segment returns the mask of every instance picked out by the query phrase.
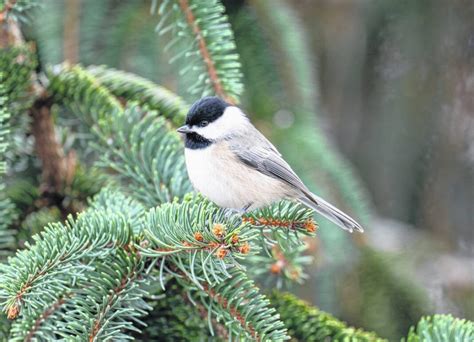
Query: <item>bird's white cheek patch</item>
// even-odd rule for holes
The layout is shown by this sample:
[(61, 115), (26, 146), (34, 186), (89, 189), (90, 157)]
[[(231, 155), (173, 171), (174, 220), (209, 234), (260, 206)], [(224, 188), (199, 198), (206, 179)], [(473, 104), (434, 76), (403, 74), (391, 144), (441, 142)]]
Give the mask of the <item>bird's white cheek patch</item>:
[(216, 140), (222, 137), (227, 135), (235, 130), (239, 128), (248, 121), (247, 117), (245, 116), (239, 108), (234, 106), (231, 106), (226, 108), (223, 115), (216, 120), (205, 127), (195, 129), (197, 133), (206, 138), (212, 140)]
[(214, 122), (210, 123), (208, 126), (200, 128), (199, 127), (195, 129), (198, 134), (210, 140), (215, 140), (221, 136), (222, 132), (219, 127), (218, 122), (219, 119)]

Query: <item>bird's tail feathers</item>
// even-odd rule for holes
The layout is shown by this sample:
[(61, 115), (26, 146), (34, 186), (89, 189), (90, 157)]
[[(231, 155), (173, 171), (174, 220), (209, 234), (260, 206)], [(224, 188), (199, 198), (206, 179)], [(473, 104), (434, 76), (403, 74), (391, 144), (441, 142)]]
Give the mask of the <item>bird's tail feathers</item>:
[(338, 209), (318, 196), (311, 193), (309, 193), (299, 199), (300, 202), (311, 208), (328, 219), (336, 224), (342, 228), (352, 233), (354, 229), (362, 233), (364, 231), (361, 225), (349, 216)]

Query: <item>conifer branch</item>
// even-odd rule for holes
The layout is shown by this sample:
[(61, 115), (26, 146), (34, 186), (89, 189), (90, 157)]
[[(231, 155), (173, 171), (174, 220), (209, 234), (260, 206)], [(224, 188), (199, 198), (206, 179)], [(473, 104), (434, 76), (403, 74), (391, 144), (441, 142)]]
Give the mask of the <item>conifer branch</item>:
[(14, 205), (5, 195), (5, 185), (3, 181), (3, 177), (7, 170), (7, 164), (4, 156), (9, 146), (10, 130), (10, 114), (7, 110), (7, 99), (4, 92), (3, 76), (0, 72), (0, 250), (4, 253), (0, 253), (0, 256), (6, 252), (7, 248), (11, 246), (14, 240), (14, 231), (9, 229), (8, 228), (15, 218), (16, 216)]
[(204, 62), (206, 65), (208, 74), (214, 89), (216, 95), (224, 99), (229, 102), (234, 104), (234, 100), (228, 97), (224, 91), (222, 86), (221, 81), (217, 73), (215, 66), (208, 49), (207, 45), (200, 28), (192, 11), (189, 4), (188, 0), (179, 0), (179, 4), (181, 8), (185, 15), (187, 21), (192, 30), (195, 35), (198, 42), (199, 49)]
[(29, 342), (32, 341), (35, 335), (40, 328), (41, 324), (45, 321), (52, 315), (62, 306), (63, 306), (66, 301), (67, 297), (71, 296), (69, 295), (63, 295), (65, 296), (60, 296), (56, 301), (35, 319), (33, 324), (30, 330), (27, 330), (27, 333), (24, 339), (25, 342)]
[(47, 89), (49, 93), (53, 94), (53, 100), (65, 105), (86, 124), (92, 129), (97, 129), (100, 133), (109, 137), (111, 133), (109, 128), (116, 118), (123, 115), (123, 108), (119, 101), (89, 73), (84, 70), (79, 66), (70, 66), (64, 64), (50, 68), (47, 72), (50, 82)]
[(151, 110), (156, 110), (161, 115), (168, 119), (176, 126), (182, 125), (185, 120), (188, 106), (181, 98), (169, 90), (146, 79), (137, 75), (130, 73), (103, 66), (88, 66), (87, 71), (93, 76), (114, 95), (119, 98), (123, 98), (127, 101), (137, 102), (139, 105)]
[(315, 236), (317, 225), (313, 218), (313, 211), (295, 202), (287, 201), (282, 201), (248, 214), (242, 219), (259, 231), (262, 250), (257, 255), (252, 255), (249, 259), (249, 273), (261, 280), (265, 285), (281, 287), (288, 285), (293, 282), (301, 283), (307, 276), (304, 272), (304, 267), (312, 261), (312, 257), (305, 254), (307, 247), (302, 238), (309, 236)]
[(306, 235), (314, 235), (318, 227), (313, 217), (313, 211), (295, 202), (285, 201), (281, 201), (266, 207), (260, 209), (260, 210), (248, 213), (243, 219), (246, 222), (260, 229), (279, 229), (296, 232)]
[(149, 207), (172, 200), (175, 196), (180, 197), (192, 190), (184, 166), (183, 146), (175, 130), (170, 131), (164, 119), (159, 117), (156, 112), (145, 112), (139, 107), (132, 105), (124, 111), (117, 99), (91, 74), (79, 67), (70, 68), (63, 66), (49, 71), (50, 91), (55, 94), (55, 99), (64, 104), (86, 124), (99, 139), (99, 143), (94, 145), (101, 156), (100, 166), (113, 170), (120, 181), (134, 182), (133, 192), (123, 189)]
[[(114, 286), (106, 291), (103, 289), (98, 289), (103, 293), (107, 293), (102, 302), (99, 311), (95, 314), (95, 318), (90, 327), (88, 338), (89, 342), (99, 341), (108, 335), (106, 332), (107, 325), (113, 325), (113, 321), (109, 321), (113, 316), (115, 311), (120, 308), (119, 304), (120, 300), (123, 300), (124, 294), (132, 289), (136, 286), (135, 282), (137, 281), (143, 268), (143, 264), (140, 259), (140, 255), (133, 252), (122, 251), (120, 257), (124, 257), (129, 260), (129, 265), (123, 263), (124, 269), (120, 270), (115, 270), (117, 273), (121, 271), (121, 277), (115, 280)], [(102, 267), (102, 272), (98, 272), (99, 281), (103, 278), (107, 278), (111, 276), (111, 272)], [(130, 308), (126, 308), (127, 313), (134, 309)], [(132, 329), (132, 325), (127, 328)]]
[(315, 236), (317, 225), (313, 218), (313, 211), (295, 202), (289, 201), (280, 201), (270, 206), (259, 209), (246, 215), (243, 220), (259, 231), (264, 242), (264, 250), (267, 256), (271, 255), (269, 248), (273, 248), (276, 244), (284, 253), (289, 252), (288, 257), (293, 256), (292, 251), (302, 251), (297, 247), (303, 245), (302, 238), (305, 236)]
[(100, 143), (93, 146), (102, 155), (98, 165), (106, 169), (113, 170), (117, 179), (124, 185), (123, 190), (148, 207), (171, 201), (176, 197), (181, 198), (192, 189), (186, 173), (182, 143), (174, 130), (170, 130), (165, 120), (155, 112), (144, 112), (138, 107), (132, 105), (126, 109), (126, 114), (117, 118), (108, 128), (113, 134), (113, 139), (99, 133)]
[(198, 297), (203, 306), (208, 313), (208, 319), (214, 315), (219, 323), (220, 319), (226, 324), (229, 330), (229, 339), (234, 336), (238, 339), (247, 339), (260, 341), (273, 340), (284, 340), (289, 339), (286, 333), (286, 329), (273, 308), (269, 306), (269, 302), (267, 298), (260, 294), (258, 289), (250, 279), (240, 270), (234, 268), (229, 271), (231, 277), (224, 282), (213, 285), (208, 284), (204, 282), (202, 289), (195, 288), (194, 282), (187, 278), (180, 280), (188, 291), (191, 297)]
[(89, 201), (89, 210), (96, 211), (106, 211), (118, 213), (124, 216), (135, 234), (141, 233), (142, 223), (142, 218), (145, 212), (145, 208), (142, 204), (118, 191), (107, 187), (101, 190), (98, 194), (94, 196), (93, 200)]
[(431, 341), (435, 342), (450, 341), (470, 341), (474, 340), (474, 322), (463, 319), (455, 318), (451, 315), (434, 315), (432, 316), (423, 317), (416, 326), (410, 328), (407, 338), (403, 338), (401, 342), (414, 342)]
[[(225, 326), (217, 321), (216, 318), (211, 318), (211, 323), (214, 330), (215, 328), (216, 335), (220, 338), (224, 340), (229, 340), (229, 333)], [(195, 304), (195, 305), (197, 309), (202, 320), (205, 321), (209, 319), (209, 315), (206, 309), (202, 304), (196, 303)], [(193, 302), (192, 304), (186, 296), (185, 299), (186, 301), (187, 299), (188, 305), (193, 305)]]
[(35, 308), (44, 306), (46, 298), (57, 298), (59, 290), (64, 290), (84, 275), (84, 271), (88, 269), (87, 257), (104, 256), (110, 253), (118, 246), (123, 246), (129, 243), (131, 237), (129, 227), (123, 217), (110, 213), (91, 212), (79, 216), (77, 220), (70, 219), (65, 225), (59, 223), (50, 225), (41, 234), (34, 237), (36, 243), (27, 250), (17, 253), (16, 257), (10, 260), (9, 265), (1, 265), (2, 273), (0, 279), (0, 298), (4, 299), (4, 308), (10, 319), (15, 319), (24, 309), (28, 313)]
[[(57, 193), (62, 193), (65, 184), (67, 180), (72, 178), (73, 170), (71, 170), (75, 163), (71, 158), (66, 159), (63, 152), (62, 146), (58, 143), (52, 118), (49, 107), (51, 103), (43, 87), (38, 80), (38, 77), (34, 69), (37, 63), (33, 51), (28, 50), (32, 48), (25, 44), (17, 21), (11, 20), (1, 24), (0, 39), (0, 46), (7, 50), (1, 54), (13, 66), (9, 66), (2, 63), (8, 73), (4, 76), (7, 82), (9, 89), (13, 94), (11, 101), (27, 96), (35, 100), (30, 110), (30, 114), (33, 119), (32, 126), (32, 132), (35, 138), (35, 142), (39, 159), (43, 162), (43, 189)], [(19, 68), (22, 73), (15, 73)], [(20, 10), (22, 4), (20, 0)], [(9, 7), (7, 3), (6, 8)]]
[(336, 341), (386, 342), (386, 340), (379, 337), (373, 333), (364, 331), (347, 326), (345, 323), (338, 320), (331, 315), (321, 311), (292, 295), (288, 293), (281, 293), (277, 291), (273, 291), (269, 296), (271, 302), (276, 308), (288, 329), (291, 336), (298, 341), (313, 342), (327, 340)]
[(179, 203), (166, 203), (155, 209), (149, 210), (143, 222), (143, 234), (149, 245), (140, 249), (142, 255), (156, 258), (164, 257), (180, 271), (202, 288), (201, 282), (205, 281), (210, 284), (215, 284), (229, 277), (228, 269), (234, 267), (241, 267), (236, 259), (240, 259), (246, 256), (251, 251), (251, 243), (257, 236), (258, 232), (254, 230), (247, 224), (241, 224), (238, 217), (226, 217), (223, 211), (201, 197), (196, 196)]
[(309, 277), (304, 271), (305, 267), (313, 262), (313, 257), (307, 253), (307, 248), (306, 244), (295, 245), (295, 243), (288, 243), (286, 239), (278, 239), (271, 249), (263, 252), (250, 258), (250, 262), (249, 273), (257, 279), (264, 285), (270, 287), (283, 288), (287, 288), (295, 282), (301, 284)]
[[(240, 66), (235, 49), (232, 31), (224, 13), (225, 9), (218, 0), (179, 0), (178, 4), (170, 0), (163, 0), (157, 11), (161, 19), (156, 29), (161, 35), (173, 29), (174, 36), (166, 48), (182, 43), (184, 37), (189, 45), (184, 45), (179, 53), (170, 60), (174, 61), (182, 57), (188, 58), (189, 64), (180, 70), (181, 76), (191, 72), (194, 84), (189, 88), (189, 92), (200, 97), (208, 95), (215, 94), (233, 104), (238, 103), (238, 98), (242, 90)], [(157, 0), (153, 0), (152, 14), (157, 7)], [(174, 17), (169, 24), (168, 19)]]
[[(5, 265), (0, 283), (0, 298), (4, 299), (5, 308), (17, 318), (12, 330), (12, 341), (23, 340), (27, 337), (46, 336), (50, 339), (75, 336), (81, 340), (89, 339), (95, 341), (110, 338), (124, 338), (124, 330), (138, 330), (134, 325), (150, 308), (142, 299), (146, 292), (142, 286), (149, 281), (144, 271), (144, 261), (132, 244), (132, 231), (138, 231), (139, 217), (143, 211), (140, 205), (119, 193), (106, 189), (96, 197), (90, 208), (74, 221), (71, 218), (66, 226), (60, 224), (52, 225), (36, 238), (36, 244), (12, 259), (9, 265)], [(28, 260), (33, 260), (35, 264), (29, 265)]]
[(247, 330), (247, 331), (253, 340), (260, 341), (260, 339), (255, 329), (252, 324), (246, 322), (244, 317), (237, 307), (230, 305), (228, 300), (207, 285), (203, 286), (205, 292), (209, 295), (209, 297), (218, 303), (223, 309), (228, 311), (240, 324), (243, 329)]

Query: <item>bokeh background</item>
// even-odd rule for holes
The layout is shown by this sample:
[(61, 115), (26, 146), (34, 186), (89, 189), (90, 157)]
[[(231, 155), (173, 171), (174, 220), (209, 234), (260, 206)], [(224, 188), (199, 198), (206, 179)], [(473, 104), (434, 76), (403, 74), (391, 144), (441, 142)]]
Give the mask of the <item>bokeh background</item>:
[[(365, 0), (251, 0), (225, 0), (224, 4), (233, 27), (245, 82), (242, 105), (257, 125), (278, 147), (310, 187), (362, 221), (366, 227), (365, 235), (346, 234), (321, 218), (319, 240), (309, 242), (308, 253), (316, 258), (307, 271), (306, 283), (290, 288), (298, 295), (356, 326), (374, 330), (382, 336), (398, 340), (423, 314), (448, 313), (474, 321), (474, 2), (459, 0)], [(150, 1), (132, 0), (45, 0), (43, 11), (27, 29), (28, 39), (36, 41), (42, 64), (56, 64), (65, 60), (86, 65), (102, 64), (137, 73), (178, 92), (190, 103), (197, 99), (186, 92), (186, 77), (178, 77), (183, 62), (169, 64), (172, 53), (165, 48), (170, 37), (154, 32), (159, 18), (150, 14)], [(69, 132), (63, 136), (66, 149), (73, 144), (74, 135)]]

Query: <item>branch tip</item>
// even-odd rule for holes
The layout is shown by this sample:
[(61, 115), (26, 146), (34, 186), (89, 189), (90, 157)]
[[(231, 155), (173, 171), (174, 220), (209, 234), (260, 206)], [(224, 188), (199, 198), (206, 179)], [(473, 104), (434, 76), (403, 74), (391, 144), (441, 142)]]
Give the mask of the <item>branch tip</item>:
[(213, 60), (210, 53), (206, 42), (203, 36), (201, 29), (189, 4), (188, 0), (179, 0), (179, 4), (181, 8), (185, 15), (186, 19), (188, 23), (191, 27), (195, 35), (198, 42), (199, 48), (200, 53), (207, 68), (208, 73), (216, 95), (222, 98), (228, 102), (232, 105), (236, 104), (236, 101), (226, 93), (224, 89)]

